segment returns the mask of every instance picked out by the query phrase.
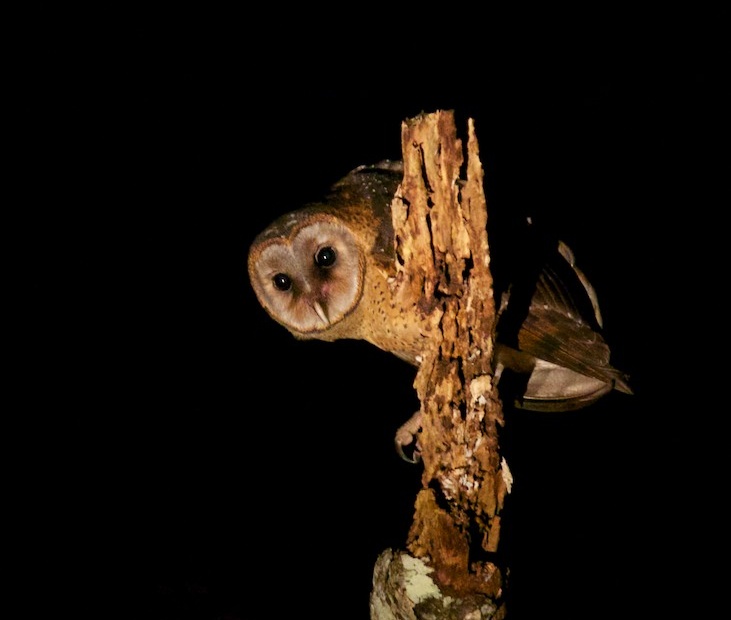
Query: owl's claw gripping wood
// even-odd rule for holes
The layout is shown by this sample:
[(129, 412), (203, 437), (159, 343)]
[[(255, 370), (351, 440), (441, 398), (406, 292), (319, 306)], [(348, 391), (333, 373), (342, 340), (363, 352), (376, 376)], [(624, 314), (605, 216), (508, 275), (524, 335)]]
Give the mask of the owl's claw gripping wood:
[[(420, 462), (421, 458), (420, 448), (417, 436), (421, 428), (421, 412), (417, 411), (408, 421), (398, 428), (395, 437), (395, 444), (397, 452), (402, 459), (410, 463), (416, 463)], [(406, 446), (412, 451), (409, 457), (405, 451)]]

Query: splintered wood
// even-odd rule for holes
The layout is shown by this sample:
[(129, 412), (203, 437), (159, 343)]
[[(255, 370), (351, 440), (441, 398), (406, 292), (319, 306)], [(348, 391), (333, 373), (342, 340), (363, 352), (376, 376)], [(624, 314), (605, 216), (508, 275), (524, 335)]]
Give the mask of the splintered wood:
[[(400, 285), (408, 288), (434, 326), (433, 337), (413, 383), (420, 400), (422, 428), (419, 439), (423, 467), (422, 486), (416, 498), (414, 518), (407, 541), (408, 551), (431, 569), (431, 577), (443, 593), (474, 602), (483, 614), (479, 618), (505, 618), (503, 595), (505, 567), (498, 564), (496, 553), (500, 537), (500, 515), (510, 482), (510, 474), (499, 452), (498, 427), (504, 425), (502, 407), (493, 382), (492, 361), (495, 327), (495, 312), (486, 225), (487, 213), (482, 170), (473, 120), (468, 121), (467, 159), (465, 165), (462, 141), (457, 138), (453, 112), (440, 111), (410, 119), (402, 124), (402, 148), (404, 160), (404, 180), (392, 204)], [(413, 618), (423, 617), (416, 605)], [(463, 616), (431, 615), (435, 618)]]

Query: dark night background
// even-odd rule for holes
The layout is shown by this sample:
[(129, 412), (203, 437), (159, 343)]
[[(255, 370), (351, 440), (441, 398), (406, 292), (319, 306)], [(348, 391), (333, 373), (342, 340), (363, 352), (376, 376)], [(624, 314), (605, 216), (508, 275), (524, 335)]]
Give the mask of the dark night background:
[[(89, 12), (36, 2), (27, 86), (21, 91), (30, 179), (22, 196), (27, 280), (23, 410), (32, 431), (22, 469), (34, 482), (23, 486), (29, 579), (28, 612), (45, 602), (66, 615), (191, 620), (289, 616), (290, 609), (325, 609), (312, 617), (367, 619), (372, 567), (383, 548), (404, 547), (421, 470), (398, 459), (391, 445), (394, 431), (419, 405), (412, 388), (414, 371), (395, 358), (361, 342), (299, 343), (266, 316), (255, 300), (244, 268), (248, 244), (277, 215), (295, 209), (359, 164), (400, 157), (400, 123), (424, 110), (455, 109), (460, 133), (474, 117), (485, 171), (490, 222), (525, 214), (564, 237), (598, 292), (614, 363), (630, 373), (636, 396), (613, 394), (582, 412), (552, 416), (508, 411), (503, 444), (515, 478), (503, 541), (512, 571), (509, 587), (510, 618), (537, 618), (546, 604), (554, 618), (682, 617), (713, 599), (717, 580), (705, 556), (719, 553), (716, 471), (718, 408), (704, 405), (710, 382), (684, 360), (714, 329), (696, 318), (711, 295), (716, 199), (710, 192), (720, 76), (713, 70), (714, 40), (692, 21), (677, 20), (677, 32), (655, 22), (628, 27), (622, 22), (600, 34), (594, 21), (557, 30), (522, 19), (466, 28), (463, 16), (420, 40), (418, 24), (370, 15), (359, 36), (349, 26), (305, 26), (305, 16), (286, 16), (301, 29), (285, 33), (278, 18), (216, 8)], [(439, 36), (456, 37), (461, 44), (439, 48)]]

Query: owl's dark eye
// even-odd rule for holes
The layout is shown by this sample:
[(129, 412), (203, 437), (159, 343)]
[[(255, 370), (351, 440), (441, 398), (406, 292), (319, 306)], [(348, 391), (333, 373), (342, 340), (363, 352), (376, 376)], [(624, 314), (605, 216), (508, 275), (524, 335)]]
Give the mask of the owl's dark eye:
[(292, 285), (292, 281), (290, 277), (283, 273), (277, 273), (272, 279), (274, 285), (278, 290), (282, 291), (286, 291), (290, 289)]
[(315, 256), (315, 264), (319, 267), (325, 268), (330, 267), (336, 262), (336, 255), (335, 250), (331, 247), (327, 246), (320, 249)]

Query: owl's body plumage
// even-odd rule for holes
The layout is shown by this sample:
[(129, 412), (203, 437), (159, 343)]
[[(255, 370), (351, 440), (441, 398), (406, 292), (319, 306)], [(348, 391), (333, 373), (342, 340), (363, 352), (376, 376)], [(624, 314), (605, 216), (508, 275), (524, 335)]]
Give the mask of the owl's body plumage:
[[(326, 199), (280, 217), (255, 239), (250, 249), (248, 265), (250, 280), (259, 301), (272, 318), (300, 339), (363, 339), (417, 366), (429, 337), (429, 323), (415, 302), (398, 298), (394, 293), (395, 255), (390, 205), (402, 177), (401, 162), (382, 162), (376, 165), (358, 167), (333, 186)], [(522, 408), (550, 411), (570, 410), (588, 405), (613, 389), (631, 393), (625, 376), (609, 364), (609, 349), (601, 335), (601, 317), (594, 290), (578, 268), (568, 247), (558, 241), (554, 246), (541, 244), (514, 269), (502, 267), (504, 278), (496, 277), (497, 337), (494, 358), (500, 389)]]

